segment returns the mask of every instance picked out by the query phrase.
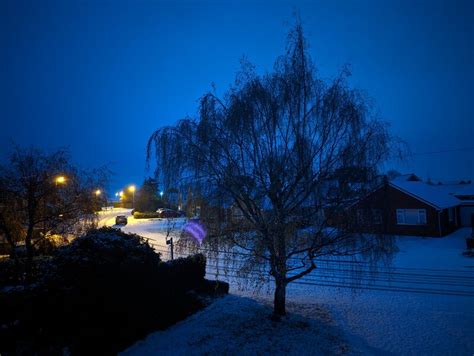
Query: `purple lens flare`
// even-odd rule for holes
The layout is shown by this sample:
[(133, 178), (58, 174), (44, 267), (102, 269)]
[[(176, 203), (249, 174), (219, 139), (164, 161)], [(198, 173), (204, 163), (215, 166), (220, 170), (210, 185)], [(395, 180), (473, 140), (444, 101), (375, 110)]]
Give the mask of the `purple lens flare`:
[(183, 230), (196, 240), (200, 245), (206, 236), (208, 234), (207, 233), (206, 229), (197, 221), (190, 221), (184, 226)]

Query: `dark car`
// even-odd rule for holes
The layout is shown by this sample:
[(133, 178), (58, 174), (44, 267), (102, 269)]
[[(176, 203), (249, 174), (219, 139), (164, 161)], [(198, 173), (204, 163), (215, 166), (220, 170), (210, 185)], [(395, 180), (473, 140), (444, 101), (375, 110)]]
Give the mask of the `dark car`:
[(179, 217), (178, 211), (177, 213), (176, 211), (169, 209), (161, 209), (163, 210), (159, 211), (160, 218), (175, 218)]
[(127, 225), (128, 221), (126, 216), (122, 215), (118, 216), (117, 216), (115, 220), (116, 225)]

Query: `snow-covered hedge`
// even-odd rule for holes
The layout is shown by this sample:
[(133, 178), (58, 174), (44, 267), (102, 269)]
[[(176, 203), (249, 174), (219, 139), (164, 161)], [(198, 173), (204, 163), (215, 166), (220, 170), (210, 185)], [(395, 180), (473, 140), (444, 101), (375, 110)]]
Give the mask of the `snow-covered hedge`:
[(157, 212), (141, 212), (135, 211), (133, 214), (133, 215), (135, 219), (143, 219), (160, 218), (161, 216), (161, 214)]

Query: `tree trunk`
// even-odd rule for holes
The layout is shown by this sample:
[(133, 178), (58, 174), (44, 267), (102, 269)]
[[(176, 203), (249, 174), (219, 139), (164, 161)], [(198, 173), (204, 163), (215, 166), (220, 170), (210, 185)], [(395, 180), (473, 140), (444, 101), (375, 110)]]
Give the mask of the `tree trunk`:
[(28, 228), (25, 240), (25, 244), (27, 256), (26, 265), (26, 278), (28, 282), (32, 280), (33, 260), (34, 254), (32, 241), (33, 231), (33, 227), (30, 225)]
[(275, 280), (276, 286), (274, 296), (274, 308), (273, 315), (274, 319), (280, 321), (281, 317), (286, 315), (286, 283), (282, 280), (278, 278)]

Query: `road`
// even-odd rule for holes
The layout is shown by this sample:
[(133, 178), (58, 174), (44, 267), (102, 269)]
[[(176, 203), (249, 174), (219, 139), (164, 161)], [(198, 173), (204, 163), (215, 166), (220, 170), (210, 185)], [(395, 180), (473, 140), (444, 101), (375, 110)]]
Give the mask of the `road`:
[[(131, 214), (131, 209), (115, 208), (112, 210), (100, 212), (98, 226), (101, 227), (106, 226), (120, 228), (120, 230), (124, 232), (137, 234), (147, 239), (150, 244), (154, 247), (157, 252), (161, 253), (163, 259), (166, 260), (170, 258), (170, 246), (166, 244), (167, 236), (173, 236), (175, 242), (179, 237), (179, 233), (186, 222), (186, 219), (182, 218), (172, 219), (135, 219)], [(127, 216), (128, 223), (124, 226), (119, 226), (115, 225), (115, 218), (119, 215), (123, 215)]]
[(127, 217), (131, 217), (131, 210), (133, 209), (114, 208), (111, 210), (100, 211), (99, 216), (98, 227), (109, 226), (114, 226), (115, 224), (115, 217), (119, 215), (126, 215)]

